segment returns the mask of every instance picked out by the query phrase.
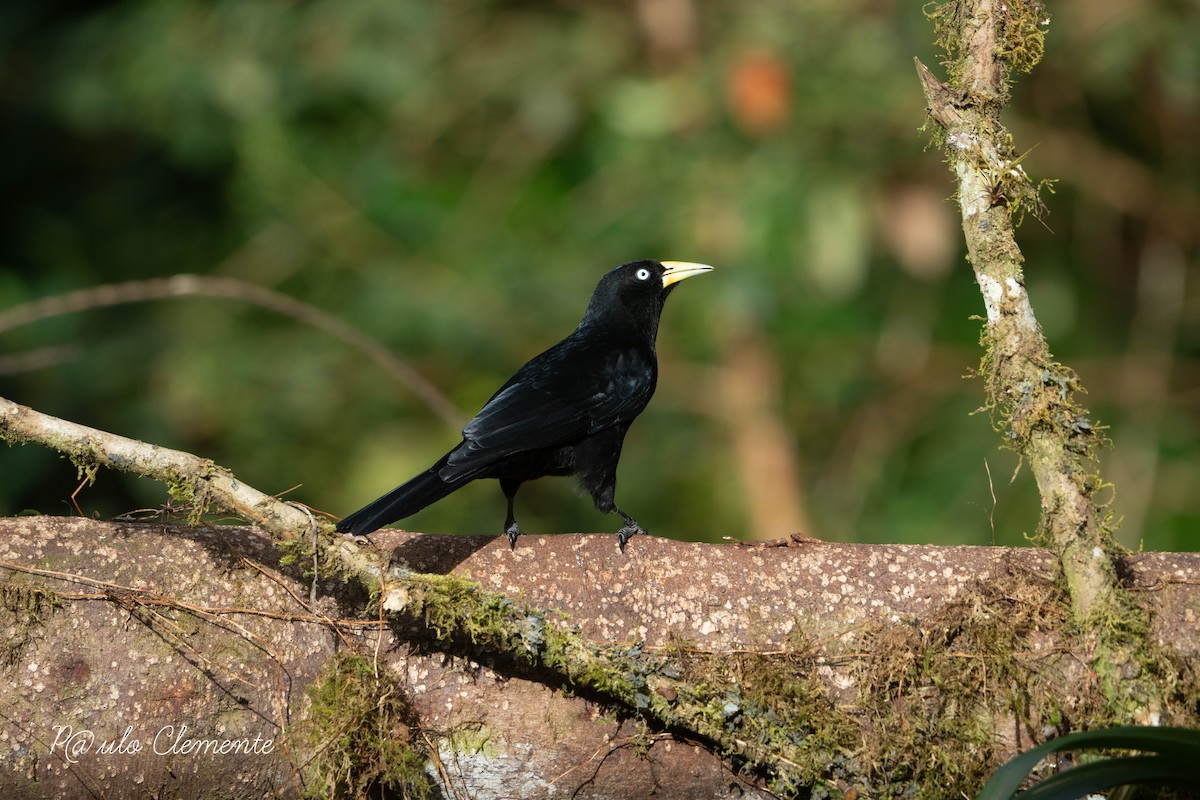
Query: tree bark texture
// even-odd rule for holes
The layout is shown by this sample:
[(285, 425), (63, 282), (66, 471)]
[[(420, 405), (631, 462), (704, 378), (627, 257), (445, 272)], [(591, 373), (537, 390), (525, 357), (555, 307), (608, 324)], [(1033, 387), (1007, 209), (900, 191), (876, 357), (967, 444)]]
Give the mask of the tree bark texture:
[(1040, 215), (1045, 208), (1039, 194), (1042, 184), (1035, 184), (1026, 173), (1012, 137), (1000, 120), (1014, 74), (1031, 70), (1042, 57), (1049, 17), (1040, 0), (948, 0), (926, 7), (935, 25), (936, 40), (945, 52), (946, 83), (917, 59), (916, 66), (936, 136), (954, 173), (967, 253), (987, 311), (980, 373), (985, 380), (986, 405), (1005, 444), (1019, 455), (1037, 481), (1042, 507), (1037, 539), (1055, 551), (1077, 624), (1096, 639), (1090, 662), (1111, 700), (1121, 702), (1120, 722), (1150, 724), (1162, 714), (1158, 683), (1139, 668), (1137, 607), (1122, 583), (1119, 568), (1123, 555), (1113, 533), (1116, 522), (1106, 502), (1113, 488), (1102, 479), (1094, 457), (1105, 441), (1098, 426), (1076, 397), (1084, 391), (1074, 372), (1054, 359), (1029, 301), (1015, 229), (1026, 214)]
[[(266, 536), (252, 529), (27, 517), (0, 521), (0, 581), (6, 637), (0, 669), (0, 790), (10, 797), (294, 797), (332, 780), (313, 771), (334, 735), (310, 736), (317, 703), (312, 688), (337, 653), (360, 653), (407, 708), (404, 726), (388, 734), (412, 743), (431, 785), (426, 795), (445, 797), (766, 797), (808, 790), (876, 797), (970, 793), (981, 771), (1054, 732), (1104, 719), (1104, 697), (1089, 666), (1088, 639), (1076, 637), (1060, 597), (1053, 555), (1038, 549), (831, 544), (798, 539), (769, 544), (708, 545), (637, 536), (621, 555), (609, 535), (528, 536), (511, 553), (502, 537), (432, 536), (384, 530), (366, 556), (424, 573), (455, 573), (522, 607), (557, 610), (582, 640), (638, 663), (655, 659), (642, 684), (649, 704), (693, 702), (719, 687), (711, 707), (720, 729), (745, 738), (742, 754), (686, 728), (665, 729), (599, 691), (574, 692), (542, 665), (488, 650), (484, 622), (439, 639), (435, 617), (411, 615), (383, 623), (363, 590), (338, 578), (326, 582), (316, 605)], [(1163, 723), (1197, 724), (1197, 657), (1200, 653), (1200, 553), (1131, 556), (1123, 566), (1151, 621), (1144, 634), (1157, 660), (1145, 668), (1171, 680)], [(773, 746), (772, 718), (784, 732), (791, 766), (768, 772), (747, 768), (755, 747)]]
[(1102, 440), (1095, 425), (1074, 398), (1082, 388), (1073, 372), (1054, 360), (1029, 300), (1023, 276), (1023, 257), (1014, 232), (1023, 215), (1042, 211), (1039, 189), (1026, 174), (1011, 136), (999, 116), (1008, 98), (1010, 72), (1030, 70), (1041, 56), (1047, 14), (1037, 0), (1003, 3), (996, 0), (958, 0), (937, 6), (933, 14), (948, 59), (949, 82), (943, 83), (920, 61), (915, 62), (932, 121), (942, 131), (939, 137), (957, 181), (957, 196), (968, 255), (986, 308), (985, 355), (981, 371), (986, 382), (987, 402), (1010, 446), (1027, 462), (1037, 482), (1042, 500), (1041, 532), (1059, 555), (1080, 624), (1103, 624), (1119, 584), (1108, 555), (1116, 550), (1106, 513), (1095, 499), (1103, 484), (1091, 459)]

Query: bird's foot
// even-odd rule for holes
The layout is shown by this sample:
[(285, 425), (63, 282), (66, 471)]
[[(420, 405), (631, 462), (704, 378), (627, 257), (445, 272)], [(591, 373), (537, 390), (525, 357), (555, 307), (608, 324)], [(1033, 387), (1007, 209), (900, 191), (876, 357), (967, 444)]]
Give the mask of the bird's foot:
[(515, 521), (506, 526), (505, 531), (510, 543), (510, 550), (515, 551), (515, 546), (517, 539), (522, 533), (522, 532)]
[(635, 521), (631, 520), (617, 532), (618, 544), (619, 548), (622, 553), (629, 539), (638, 534), (646, 534), (646, 531), (639, 526)]

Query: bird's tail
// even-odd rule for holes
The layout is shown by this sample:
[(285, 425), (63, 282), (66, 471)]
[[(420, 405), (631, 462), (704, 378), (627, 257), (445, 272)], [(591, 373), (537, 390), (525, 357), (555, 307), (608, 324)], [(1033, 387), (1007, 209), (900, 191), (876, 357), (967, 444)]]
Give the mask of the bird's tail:
[(445, 465), (446, 456), (437, 463), (408, 481), (341, 520), (335, 528), (340, 532), (349, 532), (355, 535), (366, 535), (390, 523), (414, 514), (459, 488), (471, 478), (445, 481), (437, 473)]

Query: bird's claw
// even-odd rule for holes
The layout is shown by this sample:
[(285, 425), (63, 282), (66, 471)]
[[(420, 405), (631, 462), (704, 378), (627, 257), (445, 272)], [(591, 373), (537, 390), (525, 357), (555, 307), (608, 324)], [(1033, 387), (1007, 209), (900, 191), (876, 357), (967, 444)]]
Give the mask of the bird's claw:
[(635, 523), (626, 525), (617, 532), (619, 550), (623, 553), (627, 543), (634, 535), (647, 533)]
[(509, 540), (511, 550), (515, 551), (515, 547), (517, 539), (522, 533), (517, 524), (514, 522), (506, 527), (505, 532)]

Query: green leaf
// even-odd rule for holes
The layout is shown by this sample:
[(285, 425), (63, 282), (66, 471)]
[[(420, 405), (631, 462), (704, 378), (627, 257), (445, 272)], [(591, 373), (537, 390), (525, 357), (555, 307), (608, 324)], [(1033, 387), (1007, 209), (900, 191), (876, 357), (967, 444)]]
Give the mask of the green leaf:
[(1129, 756), (1102, 760), (1081, 765), (1051, 776), (1027, 790), (1016, 795), (1021, 800), (1074, 800), (1095, 792), (1129, 784), (1179, 784), (1193, 787), (1200, 778), (1195, 762), (1184, 762), (1174, 758), (1161, 756)]
[[(1200, 780), (1200, 731), (1176, 728), (1125, 726), (1121, 727), (1075, 733), (1057, 738), (1019, 754), (1000, 768), (977, 795), (976, 800), (1008, 800), (1014, 796), (1023, 781), (1044, 757), (1055, 752), (1091, 748), (1136, 750), (1156, 753), (1163, 757), (1159, 761), (1171, 763), (1172, 768), (1191, 770), (1187, 773), (1193, 780)], [(1055, 776), (1020, 795), (1023, 800), (1035, 800), (1039, 797), (1030, 793), (1053, 780), (1079, 772), (1082, 766)], [(1137, 761), (1137, 757), (1095, 763), (1102, 764)], [(1046, 795), (1046, 797), (1076, 797), (1080, 794)], [(1109, 786), (1132, 782), (1128, 779)]]

